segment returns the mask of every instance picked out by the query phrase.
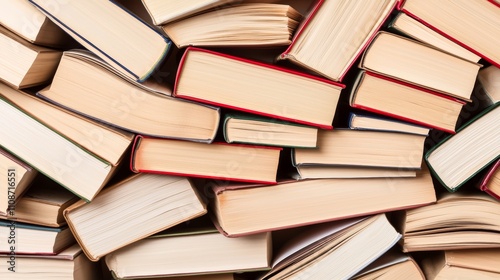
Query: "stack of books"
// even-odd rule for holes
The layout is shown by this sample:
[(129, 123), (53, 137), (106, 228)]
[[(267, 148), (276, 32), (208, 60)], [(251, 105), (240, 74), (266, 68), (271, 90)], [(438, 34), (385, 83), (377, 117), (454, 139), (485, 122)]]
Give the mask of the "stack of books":
[(370, 0), (241, 0), (133, 0), (129, 1), (75, 0), (14, 0), (4, 3), (0, 12), (0, 191), (0, 279), (173, 279), (177, 280), (256, 279), (446, 279), (462, 277), (469, 279), (499, 278), (500, 229), (500, 4), (493, 0)]

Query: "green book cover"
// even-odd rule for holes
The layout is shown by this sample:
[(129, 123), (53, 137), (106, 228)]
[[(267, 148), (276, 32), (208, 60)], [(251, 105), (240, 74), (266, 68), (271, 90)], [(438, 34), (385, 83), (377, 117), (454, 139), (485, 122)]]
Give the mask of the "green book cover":
[(432, 173), (439, 182), (450, 192), (454, 192), (458, 190), (462, 186), (473, 177), (499, 158), (500, 158), (500, 154), (498, 154), (480, 168), (474, 171), (473, 174), (461, 182), (455, 187), (452, 187), (445, 183), (443, 179), (430, 162), (429, 157), (435, 152), (437, 148), (441, 146), (445, 143), (454, 139), (456, 139), (456, 135), (458, 135), (466, 128), (474, 124), (478, 120), (495, 110), (499, 110), (500, 102), (489, 107), (477, 115), (462, 126), (457, 130), (456, 134), (450, 135), (433, 147), (425, 154), (424, 158), (428, 166)]

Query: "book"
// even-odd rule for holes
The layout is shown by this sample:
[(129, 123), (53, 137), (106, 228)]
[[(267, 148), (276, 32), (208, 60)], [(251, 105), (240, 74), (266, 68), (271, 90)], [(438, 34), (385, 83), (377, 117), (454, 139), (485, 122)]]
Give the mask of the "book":
[(402, 253), (398, 247), (396, 246), (392, 248), (379, 258), (366, 267), (351, 279), (360, 280), (378, 279), (382, 280), (399, 279), (426, 280), (425, 276), (419, 265), (411, 255)]
[(267, 64), (197, 48), (189, 47), (185, 52), (179, 64), (173, 95), (177, 97), (193, 100), (252, 113), (327, 129), (331, 128), (337, 104), (343, 85), (308, 75)]
[(227, 46), (248, 46), (257, 47), (286, 46), (290, 44), (293, 35), (302, 18), (301, 14), (297, 12), (294, 8), (288, 5), (269, 3), (243, 3), (222, 8), (186, 18), (181, 20), (162, 25), (163, 30), (178, 48), (183, 48), (189, 46)]
[[(292, 149), (292, 162), (294, 166), (307, 165), (327, 165), (350, 166), (379, 167), (384, 167), (408, 169), (420, 169), (422, 164), (425, 136), (419, 135), (379, 131), (339, 129), (329, 131), (323, 130), (318, 133), (318, 143), (316, 149), (296, 148)], [(392, 149), (387, 149), (388, 145)]]
[(415, 40), (388, 32), (380, 31), (363, 53), (359, 67), (366, 70), (394, 78), (410, 84), (416, 85), (457, 98), (467, 101), (471, 101), (470, 97), (472, 93), (477, 75), (481, 65), (457, 57)]
[(500, 116), (500, 104), (496, 104), (483, 111), (461, 127), (455, 135), (447, 137), (427, 151), (424, 157), (430, 169), (434, 175), (445, 188), (451, 192), (455, 191), (472, 177), (491, 163), (500, 157), (500, 142), (496, 140), (500, 137), (500, 123), (497, 121)]
[(496, 248), (489, 249), (448, 250), (434, 252), (429, 257), (422, 260), (422, 268), (424, 271), (427, 279), (457, 279), (461, 278), (476, 279), (497, 279), (500, 275), (500, 271), (498, 268), (498, 260), (500, 256), (500, 249)]
[[(372, 39), (374, 34), (378, 30), (394, 8), (397, 2), (396, 0), (360, 1), (345, 0), (341, 1), (316, 1), (316, 5), (302, 23), (295, 35), (290, 45), (277, 59), (287, 60), (327, 78), (336, 81), (341, 81), (347, 72)], [(336, 63), (326, 63), (333, 61)]]
[(29, 0), (34, 5), (56, 24), (83, 46), (94, 53), (122, 73), (138, 81), (145, 81), (164, 59), (168, 53), (171, 45), (171, 41), (112, 1), (88, 0), (90, 1), (60, 0), (50, 2), (39, 0)]
[(226, 4), (236, 2), (235, 0), (191, 0), (180, 2), (169, 0), (166, 1), (162, 0), (142, 0), (142, 2), (146, 8), (150, 15), (155, 25), (161, 25), (173, 21), (188, 17), (210, 9), (225, 5)]
[(415, 169), (401, 168), (393, 168), (358, 166), (327, 165), (326, 165), (304, 165), (299, 165), (295, 166), (297, 172), (290, 175), (296, 180), (315, 179), (327, 179), (356, 178), (385, 178), (408, 177), (416, 177), (417, 172)]
[(58, 253), (72, 245), (76, 242), (68, 227), (62, 227), (56, 228), (39, 226), (13, 221), (6, 221), (0, 220), (0, 235), (5, 242), (0, 243), (0, 254), (10, 254), (11, 252), (15, 252), (15, 254), (30, 254), (34, 255), (38, 254), (42, 255), (46, 254), (50, 255), (54, 255)]
[(11, 216), (15, 213), (14, 208), (37, 175), (38, 171), (17, 158), (3, 149), (0, 148), (0, 180), (5, 183), (2, 184), (2, 194), (0, 202), (0, 215)]
[(55, 48), (63, 48), (68, 47), (69, 43), (73, 42), (71, 37), (49, 19), (41, 12), (27, 1), (11, 1), (3, 6), (0, 12), (0, 24), (24, 39), (31, 43), (38, 45)]
[(63, 210), (80, 199), (74, 194), (61, 186), (54, 181), (44, 176), (38, 176), (29, 187), (25, 194), (20, 198), (12, 212), (4, 216), (0, 216), (0, 219), (5, 219), (37, 225), (49, 227), (61, 227), (67, 224), (63, 216)]
[(389, 24), (389, 28), (414, 39), (435, 47), (441, 50), (457, 56), (475, 63), (479, 62), (481, 57), (466, 49), (445, 37), (424, 24), (404, 13), (400, 12), (396, 16)]
[(103, 256), (127, 245), (183, 222), (206, 214), (206, 206), (187, 178), (148, 174), (137, 174), (120, 181), (105, 189), (90, 203), (81, 200), (65, 209), (63, 214), (71, 230), (84, 252), (91, 261), (97, 261)]
[(495, 248), (500, 247), (500, 237), (499, 233), (500, 227), (498, 216), (500, 204), (492, 197), (482, 192), (470, 193), (443, 193), (438, 199), (436, 204), (424, 206), (419, 208), (406, 210), (399, 221), (403, 237), (402, 247), (404, 252), (429, 251), (482, 248)]
[(93, 153), (109, 162), (113, 165), (118, 165), (122, 160), (134, 138), (134, 134), (102, 124), (80, 116), (65, 109), (49, 103), (26, 92), (15, 90), (5, 87), (1, 87), (3, 97), (10, 103), (30, 114), (32, 117), (63, 135), (85, 149)]
[(218, 108), (180, 100), (167, 96), (172, 92), (167, 88), (147, 87), (117, 74), (113, 69), (96, 57), (86, 52), (78, 51), (64, 52), (53, 80), (50, 86), (39, 91), (37, 95), (44, 99), (82, 115), (131, 132), (154, 136), (205, 142), (211, 142), (215, 136), (219, 124), (220, 114)]
[(486, 105), (492, 105), (500, 101), (500, 68), (495, 66), (491, 65), (480, 70), (477, 79), (479, 83), (480, 89), (484, 92), (484, 96), (486, 100)]
[(349, 118), (349, 123), (348, 125), (350, 129), (361, 130), (368, 130), (381, 131), (396, 132), (414, 134), (419, 135), (428, 136), (430, 130), (429, 128), (413, 124), (392, 118), (382, 116), (374, 114), (360, 113), (350, 113)]
[(276, 183), (277, 172), (281, 148), (238, 144), (216, 143), (208, 144), (166, 139), (145, 137), (138, 135), (132, 149), (131, 168), (134, 172), (167, 174), (193, 177), (210, 178), (225, 180), (268, 183)]
[(490, 167), (489, 167), (486, 173), (480, 182), (479, 187), (479, 189), (489, 194), (495, 198), (500, 200), (500, 170), (499, 168), (500, 164), (500, 160), (498, 160)]
[(272, 253), (272, 242), (271, 233), (263, 233), (237, 238), (228, 238), (219, 233), (215, 228), (203, 228), (201, 229), (194, 229), (178, 232), (172, 232), (166, 231), (141, 240), (109, 254), (105, 258), (106, 265), (116, 279), (132, 279), (152, 277), (162, 277), (199, 276), (205, 274), (213, 274), (269, 270)]
[(402, 120), (411, 123), (437, 129), (449, 133), (455, 133), (458, 120), (460, 113), (464, 106), (465, 102), (419, 87), (414, 86), (370, 72), (360, 71), (350, 93), (349, 100), (350, 107), (357, 108)]
[(88, 260), (79, 246), (76, 244), (55, 255), (48, 256), (32, 255), (17, 255), (14, 257), (7, 255), (0, 255), (0, 276), (2, 279), (25, 280), (43, 280), (62, 279), (91, 280), (100, 279), (101, 273), (99, 265)]
[(208, 182), (204, 187), (210, 187), (211, 212), (220, 231), (229, 236), (241, 236), (264, 231), (270, 231), (360, 216), (422, 206), (436, 202), (435, 192), (430, 173), (424, 169), (418, 172), (415, 178), (332, 179), (325, 179), (290, 181), (281, 182), (275, 185), (249, 184), (222, 184), (215, 182)]
[(0, 25), (0, 47), (3, 51), (0, 54), (0, 80), (15, 88), (25, 88), (49, 83), (57, 68), (62, 52), (58, 50), (35, 45), (28, 42)]
[(279, 120), (246, 113), (234, 112), (236, 113), (228, 113), (224, 115), (224, 120), (222, 129), (224, 138), (227, 143), (238, 143), (287, 147), (307, 147), (312, 148), (316, 147), (317, 143), (318, 128)]
[(400, 9), (409, 15), (415, 18), (434, 30), (492, 63), (500, 67), (500, 55), (497, 47), (500, 43), (500, 38), (494, 35), (500, 33), (500, 11), (497, 4), (492, 1), (466, 1), (468, 0), (453, 1), (427, 0), (423, 1), (407, 0), (402, 2)]
[(13, 104), (4, 94), (19, 94), (17, 91), (0, 82), (0, 110), (2, 114), (0, 121), (0, 130), (8, 133), (0, 133), (0, 146), (31, 166), (82, 198), (88, 201), (92, 200), (113, 174), (117, 166), (88, 151), (56, 130), (35, 118), (27, 111)]
[[(261, 280), (282, 279), (349, 279), (392, 247), (401, 237), (387, 219), (384, 213), (356, 221), (347, 226), (341, 224), (340, 229), (337, 223), (318, 225), (307, 230), (290, 241), (291, 245), (285, 245), (285, 254), (279, 252), (273, 263), (273, 268)], [(295, 249), (288, 249), (290, 247)]]

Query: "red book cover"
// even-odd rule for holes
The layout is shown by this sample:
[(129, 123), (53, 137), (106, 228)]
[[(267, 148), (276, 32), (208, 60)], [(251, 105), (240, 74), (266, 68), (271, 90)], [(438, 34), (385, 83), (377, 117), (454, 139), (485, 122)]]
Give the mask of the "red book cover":
[[(134, 140), (131, 153), (130, 168), (132, 172), (139, 173), (164, 174), (176, 176), (199, 178), (205, 178), (217, 180), (228, 181), (262, 184), (276, 184), (276, 180), (271, 181), (269, 180), (254, 180), (235, 176), (225, 175), (223, 171), (219, 172), (220, 175), (209, 175), (185, 172), (176, 172), (164, 170), (156, 170), (137, 168), (136, 163), (137, 151), (142, 139), (158, 139), (162, 141), (173, 141), (186, 142), (205, 146), (210, 149), (217, 145), (221, 147), (221, 145), (235, 148), (234, 154), (242, 153), (246, 153), (250, 162), (254, 155), (252, 151), (259, 150), (270, 150), (281, 151), (282, 147), (258, 146), (243, 144), (231, 144), (223, 142), (215, 142), (210, 144), (191, 142), (182, 140), (168, 139), (163, 139), (141, 135), (137, 135)], [(232, 162), (227, 162), (227, 168), (237, 168), (237, 166), (232, 166)], [(193, 165), (197, 164), (193, 159)], [(257, 165), (258, 163), (252, 163)]]
[[(287, 73), (296, 76), (317, 81), (334, 86), (340, 89), (344, 89), (346, 85), (322, 78), (281, 67), (247, 59), (199, 48), (195, 47), (188, 47), (181, 59), (177, 73), (174, 89), (172, 95), (181, 98), (216, 106), (228, 108), (251, 113), (273, 118), (284, 120), (317, 127), (324, 129), (333, 129), (332, 125), (317, 123), (302, 119), (295, 119), (288, 117), (283, 114), (279, 114), (275, 112), (271, 112), (259, 111), (252, 108), (246, 108), (235, 106), (231, 104), (218, 102), (215, 100), (202, 99), (179, 93), (178, 90), (178, 83), (183, 71), (187, 56), (193, 52), (202, 52), (217, 56), (226, 58), (248, 64), (254, 65), (260, 68), (265, 68)], [(303, 97), (307, 97), (307, 93), (305, 92)], [(279, 101), (283, 103), (283, 100)]]
[[(383, 115), (416, 124), (431, 128), (437, 129), (454, 135), (456, 131), (447, 129), (413, 119), (409, 118), (399, 115), (394, 114), (390, 112), (383, 111), (373, 108), (350, 102), (351, 107), (360, 109)], [(456, 98), (437, 92), (408, 83), (389, 77), (379, 74), (368, 71), (365, 71), (364, 73), (371, 76), (375, 77), (408, 87), (412, 88), (450, 100), (451, 100), (465, 106), (466, 102)], [(354, 87), (357, 88), (356, 84)]]
[(489, 185), (490, 185), (493, 178), (496, 173), (500, 171), (499, 166), (500, 168), (500, 160), (497, 160), (495, 164), (488, 170), (486, 174), (481, 181), (479, 187), (480, 190), (485, 192), (487, 193), (498, 200), (500, 200), (500, 194), (496, 193), (490, 189)]
[[(481, 57), (490, 63), (500, 68), (500, 61), (495, 61), (491, 58), (475, 49), (463, 42), (451, 36), (437, 27), (431, 24), (425, 20), (416, 15), (409, 10), (405, 8), (405, 0), (399, 0), (398, 9), (403, 12), (412, 17), (416, 20), (438, 33), (448, 39), (468, 50), (477, 55)], [(486, 0), (498, 8), (500, 8), (500, 3), (495, 0)], [(463, 23), (466, 24), (468, 23)]]
[[(293, 38), (291, 43), (285, 51), (280, 55), (278, 59), (285, 59), (291, 50), (294, 46), (298, 38), (302, 35), (309, 24), (318, 12), (325, 1), (323, 0), (318, 0), (314, 7), (301, 24), (298, 28)], [(390, 12), (385, 15), (383, 19), (380, 23), (373, 31), (369, 36), (368, 39), (355, 55), (346, 69), (340, 76), (338, 79), (339, 82), (342, 82), (344, 78), (348, 71), (352, 68), (354, 64), (357, 60), (374, 38), (377, 32), (388, 18), (391, 14)], [(399, 2), (403, 0), (396, 0), (391, 9), (392, 11), (401, 5)], [(321, 75), (324, 75), (318, 72), (314, 69), (300, 63), (300, 65), (309, 69)]]

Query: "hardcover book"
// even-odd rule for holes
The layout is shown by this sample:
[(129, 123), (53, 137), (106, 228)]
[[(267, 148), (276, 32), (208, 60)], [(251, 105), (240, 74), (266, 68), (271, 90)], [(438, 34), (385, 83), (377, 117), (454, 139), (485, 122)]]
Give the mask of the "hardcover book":
[(171, 41), (112, 1), (90, 0), (85, 1), (71, 0), (56, 0), (48, 2), (41, 0), (29, 0), (34, 5), (56, 24), (83, 46), (91, 51), (122, 73), (138, 81), (143, 81), (149, 77), (166, 56), (171, 46)]
[(327, 80), (271, 65), (198, 48), (188, 47), (179, 64), (173, 96), (178, 97), (252, 113), (327, 129), (331, 129), (340, 93), (345, 86)]

